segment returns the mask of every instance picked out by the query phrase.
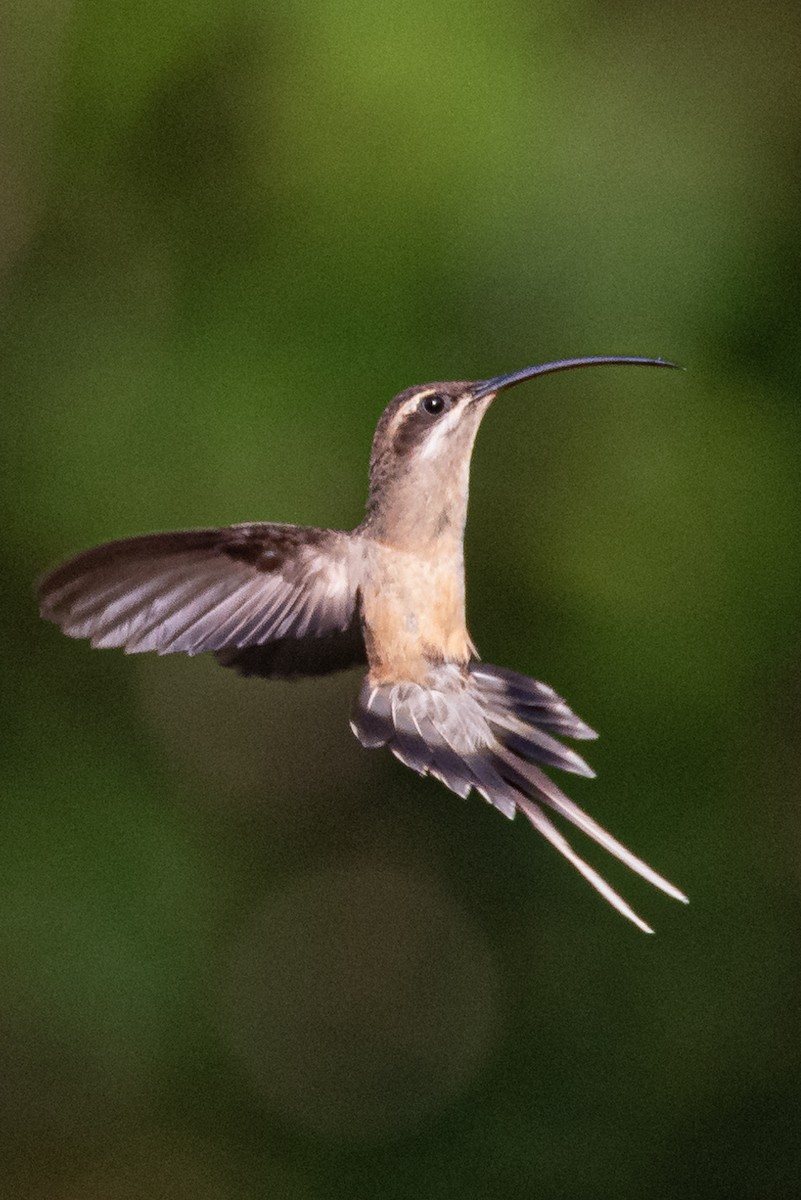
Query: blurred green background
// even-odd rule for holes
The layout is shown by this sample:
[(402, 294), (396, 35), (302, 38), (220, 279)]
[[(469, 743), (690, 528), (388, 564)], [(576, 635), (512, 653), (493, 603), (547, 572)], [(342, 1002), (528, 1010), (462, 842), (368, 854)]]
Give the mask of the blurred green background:
[[(719, 3), (329, 2), (10, 0), (0, 44), (0, 237), (5, 733), (0, 864), (0, 1194), (16, 1198), (390, 1198), (789, 1197), (801, 1179), (799, 1003), (801, 828), (799, 817), (799, 187), (801, 32), (795, 3)], [(157, 529), (267, 519), (349, 527), (360, 520), (373, 425), (394, 392), (425, 379), (480, 378), (548, 359), (584, 353), (660, 354), (687, 365), (687, 374), (612, 369), (548, 378), (515, 391), (489, 414), (476, 449), (467, 544), (470, 627), (484, 657), (551, 682), (603, 736), (589, 753), (598, 781), (569, 780), (571, 795), (692, 896), (685, 910), (589, 851), (658, 933), (647, 939), (614, 914), (521, 820), (513, 823), (356, 745), (346, 723), (357, 678), (290, 684), (243, 681), (207, 662), (94, 653), (37, 620), (31, 581), (65, 555), (106, 539)]]

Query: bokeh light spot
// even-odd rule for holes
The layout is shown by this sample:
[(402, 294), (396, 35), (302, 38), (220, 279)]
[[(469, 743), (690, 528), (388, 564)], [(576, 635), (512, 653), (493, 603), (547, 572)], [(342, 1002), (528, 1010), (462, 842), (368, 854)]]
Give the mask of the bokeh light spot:
[(362, 861), (352, 866), (298, 877), (249, 921), (234, 952), (224, 1017), (231, 1040), (253, 1086), (276, 1114), (320, 1137), (348, 1140), (390, 1138), (407, 1133), (466, 1090), (486, 1059), (499, 1026), (499, 988), (496, 967), (486, 940), (462, 909), (428, 876), (373, 861)]

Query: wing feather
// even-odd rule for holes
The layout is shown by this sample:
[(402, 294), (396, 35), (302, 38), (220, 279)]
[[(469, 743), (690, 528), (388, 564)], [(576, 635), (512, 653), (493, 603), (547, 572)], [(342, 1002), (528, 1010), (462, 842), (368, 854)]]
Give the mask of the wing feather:
[[(130, 653), (218, 653), (223, 664), (237, 667), (247, 674), (294, 674), (291, 641), (303, 642), (300, 673), (314, 673), (315, 649), (319, 649), (323, 672), (364, 660), (363, 641), (359, 620), (360, 542), (339, 531), (270, 523), (252, 524), (149, 535), (109, 543), (77, 555), (44, 578), (38, 588), (42, 615), (57, 624), (68, 636), (88, 639), (95, 648), (119, 647)], [(246, 653), (280, 641), (281, 655), (263, 654), (260, 658)]]

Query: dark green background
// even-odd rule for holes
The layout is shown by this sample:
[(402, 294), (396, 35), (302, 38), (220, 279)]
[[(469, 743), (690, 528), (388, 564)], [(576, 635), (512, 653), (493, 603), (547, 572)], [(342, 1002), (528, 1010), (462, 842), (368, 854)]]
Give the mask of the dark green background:
[[(0, 977), (0, 1189), (5, 1196), (67, 1200), (437, 1197), (790, 1197), (801, 1177), (799, 1114), (799, 440), (799, 21), (795, 3), (325, 2), (15, 0), (3, 10), (0, 220), (4, 713), (0, 920), (5, 964)], [(686, 374), (608, 369), (540, 380), (512, 393), (489, 414), (476, 449), (467, 544), (470, 628), (485, 658), (547, 679), (604, 735), (589, 755), (600, 779), (571, 781), (571, 794), (692, 897), (686, 910), (589, 851), (658, 933), (647, 939), (618, 917), (531, 831), (357, 746), (347, 727), (354, 678), (295, 685), (241, 681), (207, 661), (130, 659), (70, 642), (36, 619), (31, 580), (65, 555), (105, 539), (161, 528), (265, 518), (349, 527), (360, 519), (371, 434), (384, 403), (402, 387), (434, 378), (480, 378), (550, 358), (585, 353), (661, 354), (687, 365)]]

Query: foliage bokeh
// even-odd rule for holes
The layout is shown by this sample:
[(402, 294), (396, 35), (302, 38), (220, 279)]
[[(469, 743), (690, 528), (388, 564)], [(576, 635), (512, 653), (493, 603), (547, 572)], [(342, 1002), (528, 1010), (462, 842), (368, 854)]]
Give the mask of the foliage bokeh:
[[(799, 739), (798, 231), (798, 18), (793, 5), (467, 2), (389, 4), (174, 0), (168, 5), (37, 0), (9, 6), (2, 60), (0, 259), (6, 736), (0, 857), (3, 1194), (31, 1197), (502, 1197), (787, 1196), (798, 1177)], [(602, 371), (545, 380), (514, 392), (488, 415), (476, 451), (467, 542), (471, 630), (485, 657), (548, 680), (604, 735), (590, 755), (600, 778), (572, 785), (576, 798), (692, 896), (686, 911), (610, 869), (659, 934), (644, 939), (614, 915), (528, 830), (356, 746), (346, 726), (353, 679), (298, 685), (243, 682), (203, 661), (141, 660), (90, 652), (37, 621), (30, 581), (69, 551), (139, 531), (264, 518), (348, 527), (359, 521), (373, 424), (392, 393), (426, 378), (477, 378), (577, 352), (662, 354), (686, 365), (686, 374)]]

